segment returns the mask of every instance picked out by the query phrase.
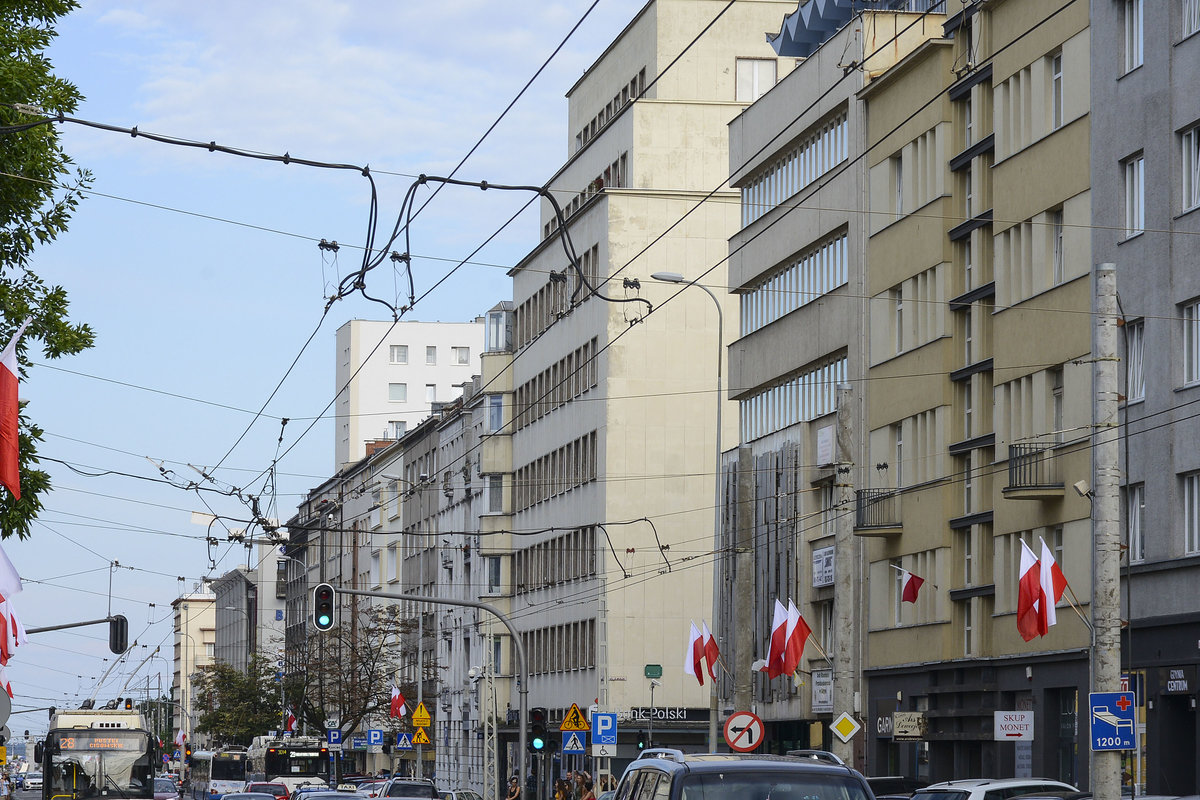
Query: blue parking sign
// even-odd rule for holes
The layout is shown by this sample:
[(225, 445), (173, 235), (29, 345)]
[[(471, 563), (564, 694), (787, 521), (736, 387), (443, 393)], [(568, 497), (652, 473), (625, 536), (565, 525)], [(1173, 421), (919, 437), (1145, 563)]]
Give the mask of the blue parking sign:
[(340, 744), (342, 741), (342, 737), (343, 733), (341, 729), (337, 728), (327, 729), (327, 742), (330, 744)]
[(592, 722), (592, 745), (616, 745), (618, 736), (617, 713), (593, 713), (591, 718)]
[(1089, 719), (1093, 751), (1114, 751), (1136, 749), (1136, 706), (1135, 697), (1132, 692), (1089, 693)]
[(383, 736), (383, 729), (369, 729), (367, 742), (368, 746), (378, 746), (383, 744), (384, 737)]

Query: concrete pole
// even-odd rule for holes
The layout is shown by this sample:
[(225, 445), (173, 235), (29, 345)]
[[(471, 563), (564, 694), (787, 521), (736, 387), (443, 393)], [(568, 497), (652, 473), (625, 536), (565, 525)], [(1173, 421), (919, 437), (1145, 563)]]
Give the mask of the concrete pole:
[[(1115, 264), (1103, 263), (1096, 267), (1096, 312), (1093, 343), (1094, 405), (1093, 463), (1094, 471), (1092, 513), (1094, 560), (1093, 592), (1091, 602), (1094, 636), (1092, 652), (1092, 690), (1098, 692), (1120, 692), (1120, 578), (1121, 536), (1119, 524), (1119, 411), (1117, 367), (1117, 308)], [(1121, 800), (1120, 753), (1115, 751), (1092, 752), (1091, 786), (1095, 800)]]
[(737, 489), (737, 525), (736, 529), (734, 593), (731, 620), (735, 627), (734, 708), (738, 711), (752, 711), (753, 675), (751, 668), (754, 657), (755, 608), (754, 603), (754, 554), (753, 537), (755, 477), (751, 449), (742, 445), (738, 450)]
[[(857, 716), (855, 697), (856, 686), (855, 653), (859, 609), (856, 597), (854, 575), (857, 566), (855, 556), (854, 526), (853, 460), (851, 442), (853, 431), (851, 411), (851, 386), (842, 383), (837, 390), (837, 467), (835, 477), (837, 508), (835, 539), (834, 611), (835, 621), (833, 662), (834, 674), (833, 687), (834, 717), (844, 712)], [(835, 734), (832, 741), (833, 752), (849, 764), (853, 764), (854, 740), (843, 742)]]

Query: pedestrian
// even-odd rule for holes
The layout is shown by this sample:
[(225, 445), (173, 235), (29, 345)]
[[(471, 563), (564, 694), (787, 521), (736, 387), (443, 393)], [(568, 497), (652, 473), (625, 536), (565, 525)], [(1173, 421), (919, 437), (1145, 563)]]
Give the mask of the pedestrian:
[(593, 790), (593, 782), (590, 776), (585, 773), (583, 783), (584, 793), (581, 800), (597, 800)]
[(517, 777), (513, 776), (510, 780), (508, 791), (505, 800), (518, 800), (521, 796), (521, 788)]
[(553, 791), (553, 796), (554, 800), (568, 800), (566, 781), (561, 778), (556, 778), (554, 782)]

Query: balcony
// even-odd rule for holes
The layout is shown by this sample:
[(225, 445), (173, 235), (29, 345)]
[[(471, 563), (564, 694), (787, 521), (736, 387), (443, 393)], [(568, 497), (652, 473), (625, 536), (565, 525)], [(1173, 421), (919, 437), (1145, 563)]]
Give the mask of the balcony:
[(1056, 452), (1057, 442), (1028, 442), (1009, 445), (1008, 476), (1008, 485), (1002, 490), (1005, 497), (1012, 499), (1033, 500), (1058, 499), (1064, 497), (1064, 484), (1059, 476), (1059, 466)]
[(900, 516), (899, 493), (894, 489), (864, 489), (856, 491), (855, 534), (861, 536), (886, 537), (898, 535), (903, 531)]

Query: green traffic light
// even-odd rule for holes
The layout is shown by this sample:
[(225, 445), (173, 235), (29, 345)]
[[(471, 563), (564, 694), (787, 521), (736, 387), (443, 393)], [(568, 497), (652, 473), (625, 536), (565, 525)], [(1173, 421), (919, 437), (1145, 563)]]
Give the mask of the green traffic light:
[(327, 615), (321, 615), (318, 619), (318, 624), (322, 626), (328, 626), (331, 622), (331, 618)]
[(544, 749), (545, 743), (544, 739), (540, 737), (534, 737), (532, 740), (532, 747), (536, 750), (540, 750)]

